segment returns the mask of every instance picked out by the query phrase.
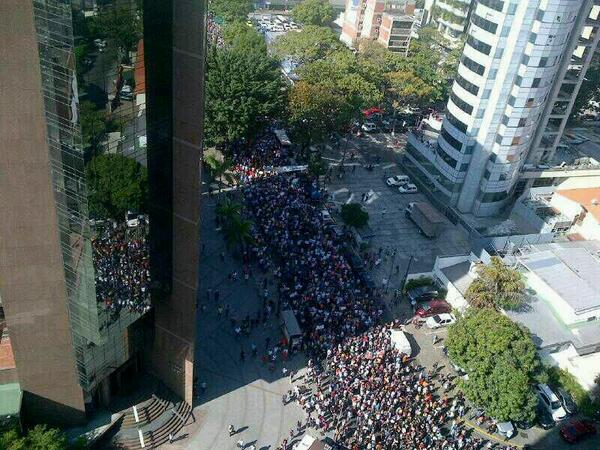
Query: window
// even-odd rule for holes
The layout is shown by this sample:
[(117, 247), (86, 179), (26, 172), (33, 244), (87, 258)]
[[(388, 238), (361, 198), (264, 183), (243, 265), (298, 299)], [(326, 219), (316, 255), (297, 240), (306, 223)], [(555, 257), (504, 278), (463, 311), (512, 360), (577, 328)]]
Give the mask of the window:
[(456, 160), (446, 153), (438, 144), (436, 151), (437, 155), (449, 166), (455, 169), (457, 164), (457, 160)]
[(466, 133), (468, 126), (458, 119), (453, 115), (449, 112), (447, 112), (447, 120), (456, 128), (461, 131), (461, 132)]
[(499, 0), (479, 0), (479, 3), (497, 11), (502, 12), (504, 4), (504, 2)]
[(534, 78), (534, 79), (531, 86), (532, 88), (536, 88), (539, 87), (541, 80), (541, 78)]
[(530, 43), (535, 44), (537, 38), (537, 34), (533, 32), (531, 34), (530, 32), (529, 41)]
[(509, 35), (510, 31), (511, 28), (508, 26), (504, 26), (501, 33), (501, 37), (507, 37)]
[(521, 61), (522, 64), (526, 65), (528, 64), (530, 59), (529, 55), (525, 54), (523, 54)]
[(536, 100), (532, 97), (533, 98), (528, 98), (526, 102), (525, 107), (532, 107), (534, 104), (534, 100)]
[(463, 163), (460, 167), (460, 172), (466, 172), (468, 170), (469, 164), (470, 163)]
[(508, 197), (508, 193), (506, 192), (499, 192), (497, 193), (484, 193), (482, 196), (482, 202), (485, 203), (490, 203), (497, 202), (503, 200)]
[(527, 122), (527, 119), (525, 118), (520, 118), (518, 123), (518, 127), (525, 127)]
[(468, 92), (474, 95), (478, 94), (479, 90), (478, 86), (470, 82), (465, 79), (459, 74), (458, 73), (455, 79), (455, 80), (460, 87), (464, 89)]
[(484, 173), (484, 179), (489, 180), (489, 179), (491, 175), (490, 171), (487, 168)]
[(475, 146), (475, 144), (471, 144), (467, 146), (465, 152), (466, 155), (469, 155), (473, 153)]
[(466, 102), (458, 98), (454, 92), (451, 92), (450, 98), (455, 105), (466, 113), (470, 115), (471, 114), (473, 110), (473, 106), (472, 106)]
[(476, 14), (473, 14), (471, 18), (471, 23), (476, 25), (478, 27), (493, 34), (495, 34), (497, 30), (498, 25), (488, 20), (481, 17)]
[(514, 146), (519, 145), (521, 141), (521, 137), (520, 136), (516, 136), (512, 138), (511, 145)]
[(451, 146), (456, 150), (460, 152), (462, 149), (462, 142), (455, 138), (443, 127), (442, 128), (441, 133), (441, 137)]
[(510, 95), (508, 101), (508, 103), (509, 105), (514, 107), (516, 100), (516, 98), (512, 95)]
[(536, 19), (539, 21), (543, 21), (543, 19), (545, 12), (544, 10), (538, 9), (537, 13), (536, 14)]
[(503, 114), (501, 122), (503, 125), (508, 126), (509, 121), (509, 117), (505, 114)]
[(495, 142), (500, 145), (502, 145), (502, 139), (503, 139), (502, 135), (498, 134), (497, 134), (495, 138)]
[(486, 55), (489, 55), (491, 50), (491, 45), (489, 45), (479, 40), (472, 36), (469, 36), (467, 40), (467, 44), (476, 50)]
[(540, 61), (538, 67), (546, 67), (548, 63), (548, 57), (543, 57), (539, 59), (541, 60)]
[(463, 54), (462, 58), (461, 59), (461, 63), (470, 70), (475, 73), (479, 75), (483, 75), (485, 71), (485, 67), (482, 65), (472, 60)]
[(517, 75), (515, 82), (516, 85), (520, 87), (521, 85), (522, 87), (523, 78), (521, 76)]
[(491, 89), (487, 89), (483, 91), (482, 99), (489, 99), (491, 93)]

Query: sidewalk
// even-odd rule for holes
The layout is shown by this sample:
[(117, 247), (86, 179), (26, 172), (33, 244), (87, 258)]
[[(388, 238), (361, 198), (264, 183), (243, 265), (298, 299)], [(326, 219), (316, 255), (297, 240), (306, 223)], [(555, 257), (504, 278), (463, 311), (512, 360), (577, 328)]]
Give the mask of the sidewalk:
[[(306, 365), (302, 354), (284, 364), (279, 358), (272, 373), (262, 362), (260, 357), (265, 353), (265, 340), (269, 337), (271, 347), (281, 339), (281, 333), (274, 315), (265, 325), (261, 324), (253, 328), (249, 337), (236, 336), (229, 319), (218, 313), (218, 307), (214, 299), (214, 292), (219, 290), (219, 302), (223, 307), (230, 306), (231, 316), (241, 320), (248, 314), (252, 317), (262, 308), (262, 299), (259, 294), (264, 277), (252, 266), (253, 274), (248, 282), (244, 281), (241, 261), (234, 259), (226, 249), (222, 235), (216, 230), (215, 213), (216, 197), (204, 196), (202, 208), (201, 241), (203, 245), (200, 266), (199, 309), (196, 351), (196, 373), (199, 385), (204, 381), (208, 388), (196, 398), (193, 412), (197, 422), (184, 427), (181, 433), (189, 433), (190, 437), (175, 442), (165, 448), (204, 450), (235, 449), (237, 441), (241, 439), (247, 446), (254, 444), (257, 450), (275, 449), (285, 437), (289, 440), (289, 429), (295, 427), (298, 420), (304, 420), (304, 412), (294, 403), (283, 406), (282, 395), (292, 388), (289, 377), (282, 374), (283, 367), (297, 371)], [(255, 359), (251, 356), (251, 343), (257, 345), (259, 357)], [(234, 437), (229, 436), (228, 428), (230, 424), (240, 430)], [(239, 276), (237, 281), (228, 280), (228, 275), (235, 270)], [(243, 349), (245, 356), (243, 362), (239, 355)], [(207, 298), (207, 289), (211, 289), (210, 298)], [(220, 257), (225, 251), (225, 258)]]

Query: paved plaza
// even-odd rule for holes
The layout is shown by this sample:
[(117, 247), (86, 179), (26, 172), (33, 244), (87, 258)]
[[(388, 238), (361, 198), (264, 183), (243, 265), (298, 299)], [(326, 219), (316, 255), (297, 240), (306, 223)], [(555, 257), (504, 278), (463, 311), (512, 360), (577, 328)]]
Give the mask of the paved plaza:
[[(236, 337), (229, 319), (219, 314), (217, 304), (214, 300), (214, 291), (219, 291), (219, 303), (225, 308), (229, 304), (232, 318), (242, 319), (259, 311), (262, 304), (258, 294), (264, 278), (255, 272), (247, 284), (242, 277), (236, 281), (229, 281), (228, 274), (235, 270), (242, 274), (241, 260), (233, 259), (230, 252), (226, 249), (222, 235), (216, 228), (214, 211), (216, 199), (204, 196), (202, 208), (202, 241), (204, 245), (201, 261), (200, 291), (196, 354), (196, 373), (199, 377), (197, 384), (206, 383), (206, 392), (199, 391), (195, 402), (194, 415), (197, 422), (183, 430), (191, 436), (166, 447), (197, 450), (236, 449), (237, 440), (243, 440), (246, 446), (255, 445), (257, 450), (275, 450), (284, 438), (289, 439), (289, 432), (304, 415), (297, 403), (282, 404), (282, 395), (292, 388), (289, 377), (282, 374), (283, 364), (279, 360), (272, 373), (260, 360), (260, 356), (265, 354), (265, 338), (270, 337), (272, 346), (282, 337), (275, 320), (268, 321), (267, 326), (260, 325), (252, 331), (250, 337)], [(297, 370), (306, 364), (301, 355), (297, 355), (284, 366), (289, 370)], [(241, 431), (232, 437), (227, 433), (230, 424)], [(251, 355), (252, 342), (258, 347), (259, 357), (255, 359)], [(242, 349), (245, 353), (245, 361), (239, 360)], [(207, 289), (211, 289), (211, 298), (207, 299)], [(225, 260), (220, 256), (225, 252)]]

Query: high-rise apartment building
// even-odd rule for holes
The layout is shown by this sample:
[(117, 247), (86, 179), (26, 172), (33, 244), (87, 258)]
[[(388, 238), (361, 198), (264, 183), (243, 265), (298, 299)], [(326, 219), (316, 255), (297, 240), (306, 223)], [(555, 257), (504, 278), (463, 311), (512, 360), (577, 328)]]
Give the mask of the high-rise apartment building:
[(437, 142), (433, 143), (411, 136), (407, 147), (409, 159), (448, 204), (455, 206), (461, 212), (484, 216), (494, 215), (510, 202), (519, 181), (519, 176), (524, 164), (529, 161), (539, 162), (550, 156), (555, 149), (598, 41), (598, 5), (593, 0), (531, 0), (527, 1), (478, 0), (472, 8), (466, 43), (451, 91), (446, 114)]
[[(198, 252), (199, 214), (205, 39), (205, 2), (201, 0), (115, 0), (95, 6), (69, 0), (9, 0), (0, 2), (0, 47), (3, 54), (0, 75), (0, 296), (15, 364), (5, 379), (0, 366), (0, 381), (18, 381), (23, 392), (23, 410), (28, 420), (59, 424), (81, 423), (97, 404), (109, 403), (111, 396), (126, 391), (148, 370), (189, 403), (192, 399)], [(89, 163), (99, 156), (114, 157), (147, 179), (148, 196), (139, 201), (145, 209), (123, 215), (101, 217), (101, 208), (87, 198), (101, 186), (89, 185), (85, 175)], [(111, 34), (121, 19), (128, 26)], [(105, 26), (105, 31), (96, 37), (89, 33)]]
[[(414, 1), (406, 0), (347, 0), (340, 40), (350, 46), (354, 46), (359, 39), (379, 39), (384, 19), (384, 15), (388, 14), (387, 27), (387, 38), (379, 41), (385, 45), (389, 40), (391, 26), (390, 17), (403, 17), (402, 21), (403, 25), (407, 23), (408, 16), (414, 16), (415, 10), (415, 5)], [(396, 26), (401, 22), (397, 19)]]

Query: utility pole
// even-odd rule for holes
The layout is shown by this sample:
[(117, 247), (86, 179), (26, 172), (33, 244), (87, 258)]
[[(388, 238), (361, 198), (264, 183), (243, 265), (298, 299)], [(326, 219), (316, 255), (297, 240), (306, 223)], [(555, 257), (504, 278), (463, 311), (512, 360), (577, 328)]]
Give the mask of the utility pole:
[(394, 265), (397, 253), (397, 249), (394, 249), (392, 253), (392, 258), (391, 263), (390, 270), (387, 283), (386, 284), (385, 291), (383, 291), (387, 294), (389, 287), (391, 279), (393, 272)]

